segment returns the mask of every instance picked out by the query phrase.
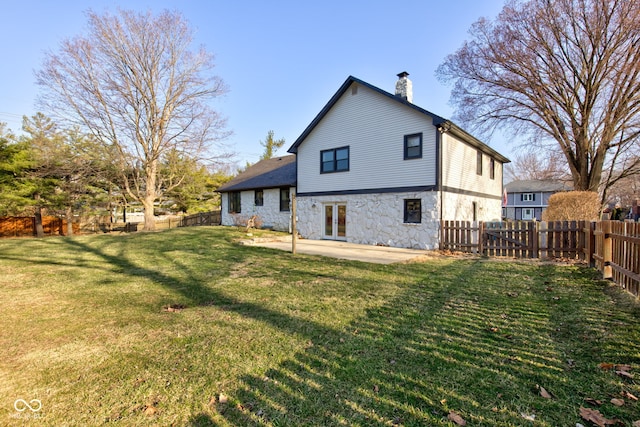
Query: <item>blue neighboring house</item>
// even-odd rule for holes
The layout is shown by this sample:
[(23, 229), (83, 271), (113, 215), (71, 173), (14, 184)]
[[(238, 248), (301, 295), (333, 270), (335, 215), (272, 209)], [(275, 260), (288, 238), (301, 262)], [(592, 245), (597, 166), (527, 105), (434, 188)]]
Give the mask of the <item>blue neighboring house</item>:
[(558, 192), (565, 191), (571, 191), (572, 187), (571, 183), (555, 180), (518, 180), (506, 184), (504, 189), (506, 197), (503, 201), (503, 218), (509, 220), (533, 220), (540, 221), (542, 218), (542, 214), (547, 207), (550, 196)]

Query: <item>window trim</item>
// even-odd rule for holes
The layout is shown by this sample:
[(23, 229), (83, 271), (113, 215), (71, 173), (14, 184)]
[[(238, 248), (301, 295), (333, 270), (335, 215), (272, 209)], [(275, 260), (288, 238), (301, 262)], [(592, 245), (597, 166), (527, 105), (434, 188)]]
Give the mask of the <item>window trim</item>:
[[(280, 212), (290, 212), (291, 196), (290, 189), (287, 187), (281, 187), (280, 190), (279, 202)], [(285, 190), (287, 195), (286, 202), (286, 207), (283, 208), (283, 201), (284, 201), (282, 197)]]
[[(344, 146), (320, 151), (320, 173), (323, 174), (329, 173), (348, 172), (350, 169), (350, 146)], [(337, 153), (342, 150), (346, 150), (346, 168), (338, 169), (338, 164)], [(331, 152), (333, 153), (332, 166), (332, 170), (324, 170), (325, 163), (329, 163), (323, 160), (325, 153), (329, 153)], [(344, 160), (343, 158), (339, 160)]]
[[(417, 159), (423, 157), (423, 135), (420, 131), (420, 133), (416, 133), (412, 134), (404, 135), (404, 160)], [(419, 141), (418, 148), (419, 153), (416, 155), (409, 156), (409, 148), (408, 144), (409, 140), (414, 137), (418, 137)], [(413, 148), (415, 147), (410, 147)]]
[(521, 196), (521, 201), (526, 202), (531, 202), (535, 201), (535, 194), (533, 193), (522, 193)]
[(490, 157), (489, 170), (489, 177), (491, 180), (495, 180), (495, 159), (491, 158)]
[(477, 175), (482, 176), (483, 172), (483, 155), (482, 151), (478, 150), (477, 149), (476, 162), (476, 173)]
[[(422, 212), (421, 199), (404, 199), (404, 218), (403, 222), (406, 224), (421, 224)], [(418, 203), (417, 215), (417, 220), (410, 220), (412, 215), (415, 215), (416, 209), (408, 210), (409, 204)]]
[[(237, 214), (241, 213), (241, 192), (239, 191), (233, 191), (228, 193), (228, 213), (233, 214)], [(237, 207), (237, 210), (233, 209)]]
[[(257, 206), (264, 206), (264, 190), (262, 189), (258, 189), (254, 191), (254, 205)], [(258, 196), (259, 194), (259, 198)]]

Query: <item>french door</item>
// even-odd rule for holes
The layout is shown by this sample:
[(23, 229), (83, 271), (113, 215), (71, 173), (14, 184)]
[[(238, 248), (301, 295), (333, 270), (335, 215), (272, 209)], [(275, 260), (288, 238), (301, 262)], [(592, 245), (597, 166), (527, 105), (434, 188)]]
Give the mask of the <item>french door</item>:
[(342, 240), (346, 240), (346, 204), (342, 203), (330, 203), (324, 205), (324, 226), (323, 235), (325, 239)]

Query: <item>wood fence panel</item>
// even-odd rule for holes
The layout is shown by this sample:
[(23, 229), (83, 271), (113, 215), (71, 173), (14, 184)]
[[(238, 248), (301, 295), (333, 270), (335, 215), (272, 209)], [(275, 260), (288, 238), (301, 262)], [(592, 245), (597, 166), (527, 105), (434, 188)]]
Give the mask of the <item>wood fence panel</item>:
[(611, 278), (622, 287), (637, 297), (640, 293), (640, 270), (638, 264), (640, 241), (640, 224), (610, 221), (610, 228), (611, 250), (611, 259), (609, 262), (611, 269)]
[(531, 222), (517, 221), (519, 222), (490, 223), (486, 223), (482, 237), (483, 253), (488, 256), (505, 256), (523, 258), (528, 258), (538, 256), (533, 250), (538, 245), (533, 243), (533, 239), (538, 237), (535, 231), (535, 223)]
[(487, 256), (506, 256), (520, 258), (543, 257), (582, 260), (601, 271), (604, 279), (611, 279), (635, 296), (640, 297), (640, 223), (612, 221), (589, 222), (585, 221), (563, 221), (544, 223), (531, 222), (475, 223), (460, 221), (441, 221), (441, 248), (466, 252), (477, 252)]
[(477, 240), (478, 229), (477, 225), (469, 221), (441, 221), (441, 240), (440, 249), (445, 250), (467, 252), (472, 252), (474, 253), (478, 251), (478, 238)]

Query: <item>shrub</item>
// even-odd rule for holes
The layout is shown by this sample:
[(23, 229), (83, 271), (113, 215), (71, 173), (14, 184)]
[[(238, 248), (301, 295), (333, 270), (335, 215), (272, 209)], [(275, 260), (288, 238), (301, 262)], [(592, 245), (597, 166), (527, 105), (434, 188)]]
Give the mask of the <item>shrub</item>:
[(541, 217), (545, 221), (583, 220), (593, 221), (598, 219), (600, 210), (600, 203), (598, 193), (587, 191), (571, 191), (567, 192), (562, 192), (554, 194), (549, 198), (548, 207)]

